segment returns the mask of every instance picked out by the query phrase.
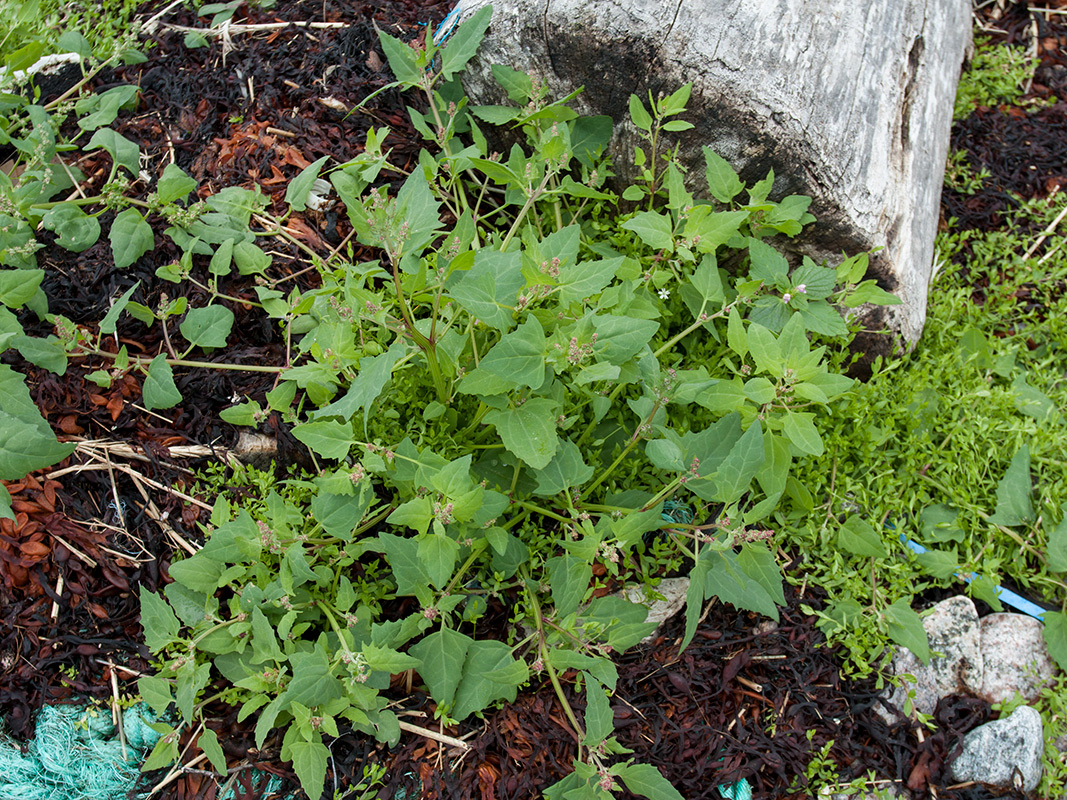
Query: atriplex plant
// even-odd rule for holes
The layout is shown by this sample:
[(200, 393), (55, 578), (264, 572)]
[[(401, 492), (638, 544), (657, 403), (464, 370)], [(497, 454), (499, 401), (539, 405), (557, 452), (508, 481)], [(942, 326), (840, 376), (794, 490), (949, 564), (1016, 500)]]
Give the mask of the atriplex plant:
[[(623, 195), (648, 202), (641, 212), (624, 213), (605, 186), (610, 119), (580, 117), (528, 76), (499, 65), (492, 72), (516, 105), (468, 108), (454, 77), (472, 58), (490, 19), (485, 8), (440, 47), (413, 48), (382, 33), (381, 44), (400, 86), (424, 92), (429, 112), (411, 112), (415, 125), (434, 145), (394, 191), (376, 180), (391, 167), (381, 149), (384, 132), (370, 132), (365, 153), (327, 171), (322, 158), (293, 180), (285, 199), (302, 212), (319, 174), (327, 174), (363, 244), (381, 249), (379, 260), (359, 264), (316, 257), (322, 288), (284, 294), (268, 278), (271, 258), (253, 243), (255, 234), (284, 234), (256, 189), (227, 188), (200, 204), (183, 204), (196, 182), (172, 165), (144, 203), (128, 197), (120, 168), (137, 175), (137, 146), (101, 125), (136, 93), (122, 86), (93, 100), (90, 147), (104, 147), (114, 159), (111, 178), (102, 196), (56, 203), (57, 124), (44, 107), (18, 108), (19, 149), (28, 167), (16, 182), (1, 178), (4, 278), (16, 287), (35, 276), (33, 228), (43, 222), (71, 250), (89, 246), (100, 234), (97, 216), (107, 207), (117, 212), (109, 235), (118, 268), (130, 265), (155, 244), (145, 215), (162, 215), (185, 257), (156, 274), (206, 288), (213, 300), (201, 309), (166, 300), (153, 308), (132, 301), (136, 285), (118, 299), (96, 333), (55, 320), (62, 337), (45, 342), (60, 369), (69, 357), (111, 360), (90, 377), (105, 384), (126, 370), (142, 370), (146, 406), (165, 409), (182, 401), (173, 381), (174, 367), (247, 368), (187, 359), (193, 350), (225, 347), (234, 317), (218, 284), (233, 272), (265, 277), (256, 290), (264, 312), (278, 322), (288, 347), (273, 390), (223, 413), (234, 424), (256, 424), (268, 409), (280, 412), (324, 466), (317, 474), (273, 484), (243, 506), (217, 499), (203, 550), (173, 566), (164, 598), (141, 592), (146, 643), (164, 662), (160, 675), (140, 680), (141, 695), (159, 712), (178, 711), (144, 768), (164, 766), (179, 756), (179, 732), (188, 728), (217, 770), (226, 762), (203, 709), (217, 699), (241, 706), (240, 720), (257, 712), (256, 745), (283, 727), (281, 757), (291, 761), (309, 797), (321, 795), (330, 756), (322, 737), (339, 735), (339, 720), (387, 742), (399, 738), (398, 720), (381, 693), (398, 671), (417, 670), (446, 723), (480, 712), (544, 672), (581, 744), (574, 773), (546, 791), (548, 797), (607, 798), (620, 780), (632, 793), (658, 798), (680, 797), (654, 767), (621, 760), (608, 698), (618, 678), (609, 654), (627, 649), (649, 632), (644, 607), (596, 590), (610, 583), (643, 582), (651, 598), (656, 580), (673, 564), (691, 570), (683, 647), (693, 637), (704, 602), (714, 597), (776, 618), (783, 595), (773, 536), (764, 522), (789, 491), (793, 461), (824, 452), (815, 421), (853, 382), (828, 371), (825, 346), (812, 347), (808, 334), (844, 343), (850, 331), (835, 307), (896, 301), (867, 279), (864, 254), (827, 267), (805, 258), (794, 270), (774, 244), (812, 222), (806, 197), (769, 201), (774, 175), (747, 188), (726, 161), (706, 149), (706, 185), (715, 202), (696, 201), (662, 138), (683, 128), (688, 86), (665, 98), (631, 101), (631, 118), (650, 144), (643, 185)], [(111, 351), (107, 339), (124, 311), (163, 329), (169, 353), (149, 360)], [(491, 151), (483, 122), (522, 138), (505, 156)], [(491, 605), (512, 623), (493, 640), (479, 623)], [(895, 615), (909, 644), (923, 633), (915, 612), (901, 607)], [(571, 704), (560, 680), (570, 672), (585, 691), (585, 712)], [(13, 314), (5, 311), (11, 344), (35, 362)], [(44, 313), (38, 292), (2, 298)], [(175, 347), (167, 318), (181, 315), (182, 348)], [(842, 544), (870, 547), (863, 529)]]

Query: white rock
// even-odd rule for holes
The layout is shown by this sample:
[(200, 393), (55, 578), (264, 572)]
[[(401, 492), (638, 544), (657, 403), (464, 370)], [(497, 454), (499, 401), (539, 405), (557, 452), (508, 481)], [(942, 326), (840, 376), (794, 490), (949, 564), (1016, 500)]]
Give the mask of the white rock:
[(894, 689), (888, 700), (889, 710), (876, 706), (877, 713), (889, 724), (903, 718), (902, 711), (909, 692), (914, 691), (913, 705), (915, 710), (924, 714), (932, 714), (940, 698), (963, 692), (975, 693), (981, 688), (983, 676), (983, 659), (981, 649), (980, 624), (973, 601), (964, 596), (955, 596), (938, 603), (923, 621), (931, 652), (935, 654), (925, 667), (909, 649), (901, 648), (893, 658), (893, 673), (897, 675), (909, 674), (917, 678), (915, 683), (906, 682)]
[(1030, 792), (1037, 788), (1042, 774), (1042, 757), (1044, 746), (1042, 718), (1038, 711), (1028, 706), (1020, 706), (1008, 717), (975, 728), (964, 737), (963, 750), (950, 766), (950, 773), (953, 779), (960, 782), (971, 781)]
[[(661, 600), (647, 600), (644, 586), (632, 586), (625, 589), (622, 595), (631, 602), (648, 606), (648, 614), (646, 618), (646, 623), (655, 623), (660, 626), (685, 606), (686, 595), (690, 582), (688, 577), (664, 578), (654, 590), (665, 598)], [(659, 627), (640, 642), (646, 643), (652, 640), (658, 633)]]
[(1036, 619), (1025, 614), (1007, 613), (995, 613), (981, 619), (981, 647), (984, 666), (979, 696), (991, 703), (1010, 700), (1018, 691), (1028, 703), (1038, 698), (1043, 687), (1051, 682), (1056, 671), (1056, 666), (1049, 653), (1043, 637), (1043, 625)]

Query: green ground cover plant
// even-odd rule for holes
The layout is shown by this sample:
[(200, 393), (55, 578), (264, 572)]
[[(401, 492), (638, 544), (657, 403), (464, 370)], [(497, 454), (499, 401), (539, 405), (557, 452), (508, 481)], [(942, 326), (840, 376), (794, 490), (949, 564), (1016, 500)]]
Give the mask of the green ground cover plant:
[[(398, 722), (381, 693), (394, 673), (417, 669), (445, 722), (459, 721), (515, 694), (536, 673), (546, 674), (582, 743), (573, 775), (546, 791), (550, 797), (605, 797), (620, 786), (647, 797), (678, 797), (655, 767), (619, 759), (608, 698), (617, 677), (610, 657), (649, 633), (644, 607), (613, 596), (591, 599), (595, 563), (615, 579), (653, 586), (669, 567), (691, 572), (685, 640), (692, 638), (704, 602), (714, 597), (774, 618), (784, 598), (770, 515), (785, 494), (795, 463), (825, 451), (817, 422), (853, 383), (830, 369), (826, 343), (847, 343), (851, 331), (837, 308), (897, 301), (865, 278), (865, 254), (829, 266), (806, 259), (794, 268), (773, 244), (813, 222), (806, 197), (768, 200), (773, 176), (747, 187), (723, 159), (706, 149), (706, 202), (694, 198), (665, 140), (682, 129), (689, 87), (662, 98), (631, 98), (631, 120), (648, 141), (635, 155), (644, 177), (624, 194), (642, 209), (625, 213), (605, 184), (611, 165), (602, 159), (612, 121), (581, 117), (524, 75), (499, 64), (493, 72), (515, 105), (468, 108), (453, 78), (473, 56), (490, 18), (486, 8), (441, 46), (417, 50), (382, 33), (380, 43), (401, 86), (424, 93), (429, 112), (411, 111), (416, 126), (432, 144), (393, 194), (378, 178), (396, 173), (373, 130), (362, 155), (342, 165), (319, 160), (292, 181), (285, 200), (301, 212), (317, 178), (326, 177), (345, 205), (360, 242), (382, 251), (375, 262), (315, 258), (322, 288), (284, 293), (269, 277), (271, 258), (254, 240), (281, 232), (258, 190), (230, 186), (201, 202), (187, 202), (197, 183), (171, 164), (147, 201), (127, 196), (139, 149), (107, 126), (136, 96), (135, 86), (79, 97), (73, 107), (9, 96), (3, 133), (24, 168), (17, 179), (1, 178), (5, 342), (33, 364), (59, 372), (82, 357), (109, 358), (112, 366), (88, 376), (103, 386), (129, 370), (142, 375), (145, 408), (165, 410), (180, 403), (173, 367), (250, 368), (195, 360), (197, 354), (224, 347), (235, 318), (217, 280), (232, 273), (259, 277), (259, 305), (284, 333), (288, 356), (272, 392), (226, 410), (225, 421), (252, 426), (269, 409), (280, 412), (319, 460), (319, 472), (282, 481), (252, 476), (261, 491), (246, 504), (217, 499), (202, 551), (173, 565), (165, 595), (141, 594), (145, 642), (161, 659), (161, 672), (138, 683), (145, 701), (160, 713), (176, 709), (145, 769), (171, 764), (184, 728), (218, 770), (226, 768), (221, 748), (200, 714), (206, 703), (221, 698), (256, 716), (256, 744), (281, 727), (283, 760), (291, 761), (309, 797), (321, 794), (330, 754), (323, 737), (337, 735), (339, 720), (388, 742), (400, 737)], [(169, 300), (152, 309), (123, 294), (94, 332), (53, 316), (57, 336), (25, 337), (15, 311), (47, 314), (33, 232), (38, 225), (57, 231), (59, 245), (77, 253), (107, 235), (117, 270), (130, 265), (153, 247), (150, 217), (163, 217), (184, 257), (156, 271), (165, 281), (193, 281), (211, 296), (200, 308)], [(80, 179), (54, 169), (54, 155), (79, 148), (107, 150), (113, 165), (103, 194), (66, 202), (52, 199)], [(167, 352), (148, 360), (103, 346), (122, 313), (162, 328)], [(34, 443), (35, 462), (6, 441), (0, 464), (12, 473), (48, 465), (67, 453), (53, 438)], [(491, 599), (506, 602), (513, 620), (504, 639), (486, 639), (476, 626)], [(559, 673), (576, 669), (588, 704), (580, 721), (561, 688)], [(482, 126), (511, 129), (521, 139), (504, 154), (493, 152)], [(907, 643), (922, 631), (915, 613), (900, 606), (895, 618)], [(81, 131), (68, 141), (59, 134), (62, 115), (75, 114)], [(394, 619), (388, 603), (412, 596), (418, 610)], [(107, 232), (97, 219), (107, 208), (117, 213)]]

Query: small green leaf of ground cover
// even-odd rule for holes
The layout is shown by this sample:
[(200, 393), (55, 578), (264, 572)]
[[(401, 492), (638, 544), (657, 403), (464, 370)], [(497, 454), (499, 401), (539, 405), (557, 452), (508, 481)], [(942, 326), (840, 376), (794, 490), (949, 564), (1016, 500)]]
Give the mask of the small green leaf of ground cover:
[(61, 376), (65, 374), (67, 366), (67, 352), (61, 340), (53, 334), (43, 338), (20, 335), (12, 338), (9, 345), (17, 350), (30, 363)]
[(301, 424), (294, 427), (292, 431), (293, 435), (317, 454), (325, 458), (338, 460), (346, 456), (354, 442), (351, 423), (343, 423), (331, 420)]
[(379, 39), (390, 68), (397, 80), (412, 85), (418, 84), (424, 75), (424, 71), (416, 64), (416, 55), (414, 49), (407, 44), (379, 30)]
[(296, 211), (303, 212), (306, 208), (307, 198), (322, 168), (330, 156), (323, 156), (303, 169), (288, 185), (284, 200)]
[(815, 456), (823, 455), (824, 445), (821, 437), (814, 423), (814, 415), (808, 412), (801, 412), (787, 411), (783, 424), (783, 432), (793, 446), (803, 453)]
[(615, 768), (617, 775), (630, 793), (654, 800), (686, 800), (660, 772), (656, 767), (650, 764), (630, 763), (621, 765)]
[(413, 539), (380, 532), (378, 538), (389, 562), (397, 587), (397, 595), (419, 595), (419, 588), (428, 586), (430, 579), (427, 571), (418, 555), (418, 543)]
[(644, 131), (650, 131), (652, 124), (652, 118), (648, 111), (644, 106), (640, 98), (636, 94), (631, 94), (629, 98), (629, 110), (631, 118), (635, 126)]
[(801, 291), (799, 287), (804, 286), (802, 293), (809, 301), (825, 299), (832, 294), (836, 283), (836, 277), (835, 270), (817, 265), (809, 258), (805, 258), (803, 264), (794, 271), (790, 279), (795, 291)]
[(141, 621), (144, 632), (145, 642), (151, 652), (157, 653), (176, 638), (179, 630), (179, 622), (168, 604), (159, 596), (146, 590), (142, 585), (140, 593)]
[(859, 515), (852, 514), (841, 527), (838, 534), (838, 546), (847, 552), (863, 557), (887, 558), (888, 554), (881, 537), (876, 530)]
[(251, 663), (256, 664), (267, 662), (281, 662), (286, 660), (286, 656), (279, 646), (275, 632), (274, 627), (258, 607), (252, 610), (252, 643), (253, 655)]
[(622, 224), (622, 227), (637, 234), (644, 243), (654, 250), (666, 250), (669, 254), (674, 248), (673, 225), (669, 216), (653, 211), (644, 211)]
[(11, 495), (6, 487), (0, 484), (0, 519), (4, 519), (17, 520), (11, 505), (12, 501)]
[(443, 587), (452, 575), (459, 550), (459, 545), (455, 540), (446, 535), (437, 533), (430, 533), (420, 538), (418, 546), (418, 558), (423, 564), (433, 585), (438, 588)]
[(179, 327), (182, 334), (190, 344), (204, 348), (218, 348), (225, 347), (234, 322), (234, 314), (229, 308), (219, 305), (210, 305), (202, 308), (194, 308), (189, 310)]
[(955, 574), (959, 567), (958, 557), (955, 550), (947, 551), (930, 549), (923, 553), (916, 555), (916, 559), (922, 568), (924, 572), (938, 579), (946, 579), (951, 577)]
[(468, 272), (459, 274), (455, 284), (450, 287), (449, 293), (453, 299), (482, 322), (504, 332), (514, 326), (513, 315), (518, 293), (525, 283), (522, 273), (522, 257), (520, 252), (502, 253), (482, 248), (475, 256), (474, 264)]
[(0, 270), (0, 302), (9, 308), (17, 310), (31, 300), (36, 294), (45, 274), (42, 269), (13, 269), (11, 270)]
[(752, 480), (762, 465), (765, 457), (762, 426), (756, 420), (734, 444), (714, 475), (715, 491), (710, 499), (729, 505), (739, 499), (748, 489)]
[(595, 346), (595, 352), (598, 358), (614, 365), (622, 365), (645, 347), (659, 329), (660, 323), (655, 320), (630, 318), (613, 315), (599, 315), (593, 318), (593, 324), (598, 336), (598, 340)]
[(1044, 624), (1043, 636), (1051, 656), (1061, 668), (1067, 670), (1067, 615), (1061, 612), (1049, 612), (1045, 613), (1043, 618)]
[(559, 408), (557, 403), (546, 398), (533, 398), (517, 408), (491, 411), (484, 418), (486, 423), (495, 425), (503, 443), (508, 450), (535, 470), (547, 468), (558, 448), (559, 441), (556, 431), (556, 418)]
[(154, 771), (171, 765), (178, 759), (179, 751), (178, 736), (171, 738), (166, 737), (160, 738), (140, 768), (142, 772)]
[(750, 272), (751, 279), (761, 281), (768, 287), (786, 288), (788, 284), (787, 278), (788, 272), (788, 263), (784, 256), (771, 246), (760, 240), (750, 239), (748, 248), (751, 261)]
[(920, 524), (921, 536), (924, 541), (938, 543), (952, 541), (961, 541), (964, 537), (964, 532), (957, 524), (959, 510), (950, 506), (942, 504), (936, 504), (928, 507), (920, 513)]
[(713, 306), (708, 310), (718, 310), (725, 298), (723, 286), (716, 259), (712, 253), (704, 257), (694, 272), (691, 279), (693, 285), (701, 295), (702, 299)]
[(100, 225), (97, 217), (86, 214), (81, 207), (70, 203), (61, 203), (47, 212), (42, 220), (43, 225), (57, 234), (57, 244), (70, 252), (81, 253), (97, 242), (100, 235)]
[[(768, 592), (759, 581), (744, 571), (736, 555), (731, 551), (713, 553), (709, 559), (709, 566), (705, 581), (705, 597), (717, 597), (721, 600), (743, 610), (754, 611), (777, 621), (779, 617), (774, 595)], [(756, 575), (762, 579), (762, 572), (757, 570)]]
[(1056, 572), (1062, 572), (1067, 571), (1067, 506), (1061, 506), (1061, 512), (1063, 516), (1060, 523), (1048, 533), (1047, 557), (1049, 569)]
[(116, 267), (121, 269), (132, 265), (143, 255), (154, 247), (154, 237), (152, 229), (138, 210), (131, 207), (119, 212), (112, 223), (109, 238)]
[(107, 90), (99, 94), (85, 95), (78, 102), (75, 109), (79, 115), (78, 126), (84, 130), (93, 130), (112, 123), (116, 119), (121, 108), (130, 103), (137, 97), (138, 89), (136, 85), (120, 85)]
[(397, 674), (411, 668), (418, 669), (421, 663), (417, 658), (388, 647), (382, 647), (368, 642), (361, 647), (369, 669), (382, 671), (392, 674)]
[(225, 775), (227, 771), (227, 761), (224, 753), (218, 741), (216, 733), (211, 729), (205, 727), (198, 739), (197, 743), (217, 773)]
[(198, 182), (176, 165), (172, 163), (166, 166), (157, 183), (156, 190), (160, 200), (165, 203), (170, 203), (185, 197), (197, 188)]
[(394, 343), (388, 351), (377, 356), (362, 358), (359, 363), (359, 373), (353, 380), (344, 396), (316, 411), (311, 415), (316, 419), (335, 415), (349, 420), (362, 408), (365, 427), (368, 421), (371, 407), (384, 389), (391, 377), (394, 365), (404, 353), (406, 349), (401, 343)]
[(312, 499), (311, 506), (313, 515), (327, 533), (347, 541), (366, 510), (368, 502), (362, 495), (350, 496), (325, 492), (321, 492)]
[(1017, 410), (1021, 413), (1043, 423), (1049, 420), (1055, 421), (1058, 414), (1055, 405), (1049, 397), (1036, 388), (1028, 384), (1025, 376), (1020, 374), (1016, 376), (1012, 383), (1012, 389), (1014, 393), (1014, 403)]
[(322, 645), (318, 644), (312, 652), (294, 652), (289, 658), (293, 675), (285, 695), (287, 703), (300, 703), (310, 708), (344, 696), (345, 692), (343, 684), (332, 674), (329, 657)]
[(625, 259), (620, 257), (617, 258), (584, 261), (571, 265), (567, 265), (561, 268), (559, 280), (560, 290), (560, 302), (565, 306), (597, 295), (610, 283)]
[(989, 521), (994, 524), (1013, 527), (1033, 520), (1033, 509), (1031, 501), (1030, 447), (1024, 445), (1015, 454), (1005, 474), (998, 484), (996, 491), (996, 509)]
[(111, 155), (114, 163), (127, 169), (131, 176), (137, 176), (139, 172), (139, 162), (140, 152), (138, 146), (118, 133), (108, 128), (104, 128), (96, 131), (84, 149), (91, 150), (102, 147)]
[(747, 341), (749, 353), (752, 357), (758, 371), (777, 378), (783, 373), (783, 359), (781, 349), (775, 336), (764, 326), (757, 324), (751, 324), (748, 329), (748, 337)]
[(587, 703), (584, 717), (585, 737), (581, 744), (586, 747), (596, 747), (612, 733), (614, 727), (613, 720), (613, 713), (606, 693), (604, 689), (595, 678), (587, 676), (585, 692)]
[(776, 605), (785, 606), (785, 600), (781, 570), (778, 565), (773, 552), (767, 546), (756, 543), (744, 545), (737, 555), (737, 564), (745, 574), (762, 587), (774, 601)]
[(172, 564), (170, 570), (171, 577), (185, 587), (192, 590), (206, 595), (213, 594), (218, 587), (224, 567), (221, 563), (215, 561), (203, 555), (202, 551), (187, 558)]
[(430, 634), (409, 648), (409, 652), (423, 663), (418, 672), (426, 684), (435, 702), (442, 706), (451, 707), (462, 676), (463, 667), (468, 649), (473, 641), (470, 637), (450, 628), (444, 628)]
[(714, 212), (707, 206), (697, 206), (691, 211), (684, 230), (684, 237), (691, 240), (700, 237), (696, 249), (703, 253), (714, 253), (718, 247), (729, 242), (738, 232), (741, 225), (747, 220), (749, 215), (747, 211), (734, 211)]
[(595, 468), (584, 463), (579, 447), (567, 439), (561, 440), (559, 448), (549, 463), (542, 469), (534, 471), (538, 486), (533, 493), (540, 496), (550, 496), (575, 486), (581, 485), (592, 477)]
[(736, 172), (728, 162), (709, 147), (703, 146), (703, 150), (706, 166), (706, 178), (709, 190), (714, 198), (722, 203), (728, 203), (743, 190), (744, 186)]
[(530, 315), (525, 322), (513, 331), (504, 335), (498, 343), (492, 347), (479, 364), (476, 372), (483, 370), (493, 375), (507, 384), (508, 389), (517, 389), (523, 385), (535, 390), (544, 382), (546, 345), (544, 331), (537, 317)]
[(171, 366), (161, 353), (153, 359), (149, 366), (142, 390), (145, 407), (150, 410), (171, 408), (182, 401), (182, 397), (174, 382)]
[(891, 639), (898, 644), (907, 648), (920, 659), (923, 664), (928, 664), (931, 657), (928, 638), (919, 615), (912, 609), (908, 600), (903, 598), (884, 608), (884, 612), (888, 625), (888, 632)]
[(325, 778), (330, 755), (329, 749), (320, 741), (303, 741), (299, 740), (292, 742), (289, 746), (289, 754), (295, 771), (305, 794), (310, 798), (319, 798), (323, 793), (325, 786)]
[[(467, 651), (461, 680), (456, 692), (451, 717), (461, 720), (488, 707), (493, 702), (503, 699), (514, 701), (518, 685), (528, 678), (528, 670), (524, 663), (513, 658), (509, 647), (502, 642), (491, 640), (471, 641)], [(498, 676), (510, 675), (512, 679), (506, 682), (487, 678), (491, 674)]]
[(100, 323), (99, 328), (100, 333), (107, 335), (112, 335), (116, 332), (118, 318), (129, 302), (132, 295), (140, 285), (140, 279), (135, 284), (128, 289), (121, 297), (116, 300)]
[(551, 592), (558, 617), (564, 617), (576, 610), (584, 597), (592, 577), (592, 567), (588, 562), (574, 556), (567, 555), (549, 558), (546, 565), (550, 579)]
[(142, 698), (157, 715), (162, 715), (166, 712), (173, 700), (170, 683), (162, 678), (154, 676), (144, 676), (137, 681), (138, 691)]

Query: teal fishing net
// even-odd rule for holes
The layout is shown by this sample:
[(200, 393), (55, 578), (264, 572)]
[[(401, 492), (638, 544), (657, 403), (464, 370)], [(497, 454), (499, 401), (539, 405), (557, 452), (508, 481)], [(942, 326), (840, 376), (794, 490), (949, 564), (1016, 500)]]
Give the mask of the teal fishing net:
[(125, 745), (121, 742), (109, 709), (80, 706), (46, 706), (38, 713), (35, 738), (23, 750), (19, 743), (6, 737), (0, 738), (0, 800), (111, 800), (122, 797), (135, 786), (145, 755), (156, 743), (160, 735), (147, 726), (155, 717), (142, 703), (124, 711), (122, 717)]

